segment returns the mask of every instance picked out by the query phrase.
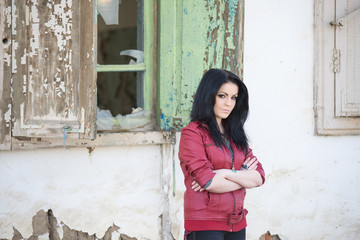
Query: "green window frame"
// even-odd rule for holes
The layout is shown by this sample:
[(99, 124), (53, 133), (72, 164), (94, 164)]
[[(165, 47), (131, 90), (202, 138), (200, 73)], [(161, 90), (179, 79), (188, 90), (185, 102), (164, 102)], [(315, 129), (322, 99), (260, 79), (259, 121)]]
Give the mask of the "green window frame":
[[(23, 149), (30, 149), (65, 146), (86, 146), (91, 147), (134, 143), (128, 140), (128, 136), (140, 136), (139, 143), (154, 143), (151, 134), (144, 131), (140, 134), (135, 134), (122, 132), (100, 133), (96, 132), (97, 92), (96, 79), (97, 72), (143, 72), (142, 91), (143, 110), (152, 112), (157, 120), (156, 129), (168, 131), (179, 130), (188, 123), (194, 94), (203, 73), (210, 68), (225, 68), (241, 76), (243, 71), (243, 40), (244, 0), (195, 1), (191, 0), (170, 1), (166, 0), (143, 0), (143, 46), (144, 62), (136, 65), (121, 64), (117, 65), (97, 65), (97, 0), (85, 1), (72, 1), (73, 5), (72, 9), (63, 9), (72, 13), (74, 32), (64, 33), (70, 40), (68, 50), (78, 54), (71, 55), (77, 61), (71, 61), (71, 65), (75, 70), (71, 71), (66, 68), (69, 64), (60, 64), (70, 75), (69, 79), (59, 79), (70, 86), (63, 89), (64, 98), (73, 100), (76, 104), (67, 104), (54, 93), (40, 104), (34, 104), (29, 97), (33, 95), (23, 93), (23, 75), (29, 74), (33, 61), (22, 64), (25, 46), (30, 40), (25, 38), (30, 28), (26, 26), (26, 9), (23, 1), (5, 0), (5, 6), (18, 6), (14, 8), (5, 7), (2, 13), (13, 25), (4, 25), (2, 31), (3, 36), (12, 36), (11, 41), (4, 45), (4, 52), (12, 57), (3, 63), (3, 72), (4, 86), (0, 91), (2, 97), (0, 105), (0, 150)], [(156, 130), (157, 142), (167, 141), (162, 132)], [(42, 87), (29, 85), (41, 97)], [(17, 68), (17, 74), (11, 71), (12, 61), (22, 68)], [(46, 16), (54, 14), (49, 9), (47, 14), (41, 14), (40, 20), (44, 23)], [(50, 71), (49, 76), (57, 75), (57, 69), (41, 67)], [(56, 109), (56, 118), (48, 119), (54, 115), (51, 109), (58, 105), (65, 107)], [(31, 122), (33, 115), (42, 121), (36, 126)], [(31, 1), (26, 4), (35, 4), (35, 7), (27, 8), (36, 11), (43, 9)], [(20, 43), (25, 45), (12, 50), (13, 43)], [(53, 84), (49, 91), (55, 92), (57, 84)], [(21, 109), (30, 110), (28, 115), (21, 113)], [(40, 109), (44, 111), (37, 115), (32, 114)], [(51, 62), (41, 60), (45, 67)], [(38, 35), (39, 40), (49, 36)], [(67, 117), (66, 112), (75, 112)], [(39, 41), (46, 44), (52, 41)], [(54, 51), (59, 48), (55, 44)], [(39, 58), (45, 54), (38, 54)], [(73, 115), (77, 117), (74, 121)]]
[[(143, 7), (143, 34), (144, 62), (140, 64), (108, 64), (104, 65), (98, 64), (96, 66), (96, 72), (143, 72), (143, 84), (142, 95), (143, 109), (146, 110), (154, 111), (153, 104), (153, 93), (154, 65), (154, 37), (156, 32), (154, 28), (154, 1), (145, 0), (141, 0)], [(95, 18), (96, 24), (98, 14), (97, 7), (98, 5), (96, 0), (96, 7)]]

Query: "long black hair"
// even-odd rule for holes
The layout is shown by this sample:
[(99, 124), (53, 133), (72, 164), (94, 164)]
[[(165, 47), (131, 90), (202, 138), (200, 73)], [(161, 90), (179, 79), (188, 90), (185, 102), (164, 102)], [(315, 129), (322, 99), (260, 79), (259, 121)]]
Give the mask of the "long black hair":
[(217, 146), (225, 145), (225, 141), (217, 124), (214, 112), (214, 107), (218, 91), (224, 83), (231, 82), (238, 86), (238, 96), (234, 108), (230, 114), (226, 119), (223, 119), (226, 135), (234, 142), (236, 146), (246, 152), (248, 148), (248, 140), (243, 127), (248, 115), (249, 108), (248, 99), (248, 92), (245, 85), (238, 76), (226, 70), (220, 69), (209, 69), (203, 76), (196, 92), (191, 114), (191, 121), (198, 121), (206, 125), (214, 141)]

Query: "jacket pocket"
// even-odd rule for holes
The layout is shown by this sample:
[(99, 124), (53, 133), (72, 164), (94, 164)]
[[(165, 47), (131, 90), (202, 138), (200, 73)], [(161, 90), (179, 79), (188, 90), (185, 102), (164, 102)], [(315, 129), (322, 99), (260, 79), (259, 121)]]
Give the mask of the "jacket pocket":
[(208, 192), (209, 201), (208, 204), (208, 210), (211, 211), (225, 213), (231, 213), (233, 210), (235, 205), (234, 198), (231, 192), (225, 193), (220, 193), (222, 194), (216, 193), (212, 193)]
[(238, 211), (243, 209), (244, 199), (246, 194), (246, 190), (243, 188), (240, 189), (233, 192), (234, 194), (235, 201), (236, 205), (236, 207), (235, 211)]
[(184, 202), (184, 206), (185, 210), (196, 211), (206, 209), (208, 206), (208, 202), (209, 200), (207, 196), (207, 191), (199, 192), (195, 192), (192, 190), (185, 192)]

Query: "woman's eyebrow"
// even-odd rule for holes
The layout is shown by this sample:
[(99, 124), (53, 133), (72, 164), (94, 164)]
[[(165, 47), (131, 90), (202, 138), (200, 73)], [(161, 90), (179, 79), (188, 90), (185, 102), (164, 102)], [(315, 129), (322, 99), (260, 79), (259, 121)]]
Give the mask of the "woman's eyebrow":
[[(222, 93), (226, 95), (227, 97), (229, 94), (223, 91), (219, 91), (221, 92), (218, 92), (218, 94)], [(235, 97), (233, 96), (238, 96), (238, 93), (237, 93), (231, 96)]]

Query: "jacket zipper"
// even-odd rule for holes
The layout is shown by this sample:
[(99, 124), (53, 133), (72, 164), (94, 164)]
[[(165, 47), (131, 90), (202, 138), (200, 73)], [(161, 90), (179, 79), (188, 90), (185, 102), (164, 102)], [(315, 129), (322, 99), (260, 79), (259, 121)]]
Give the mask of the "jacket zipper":
[[(234, 205), (233, 210), (234, 214), (236, 209), (235, 203), (236, 205), (234, 193), (232, 191), (233, 203), (233, 207)], [(230, 232), (234, 231), (233, 230), (233, 225), (231, 222), (230, 227)]]
[[(232, 157), (232, 170), (235, 170), (234, 163), (234, 156), (231, 155), (231, 149), (230, 151), (231, 146), (230, 144), (231, 144), (229, 141), (229, 145), (230, 147), (227, 147), (229, 152)], [(233, 201), (233, 212), (235, 213), (236, 208), (235, 204), (236, 205), (235, 197), (233, 192), (230, 193), (232, 193)], [(230, 232), (233, 232), (233, 225), (231, 222), (230, 227)]]
[[(234, 170), (235, 170), (234, 161), (234, 157), (236, 156), (231, 155), (231, 149), (230, 151), (231, 145), (230, 141), (229, 143), (229, 148), (226, 144), (227, 153), (228, 152), (232, 158), (232, 165), (231, 169)], [(221, 150), (221, 148), (218, 149)], [(233, 153), (234, 155), (234, 150)]]

